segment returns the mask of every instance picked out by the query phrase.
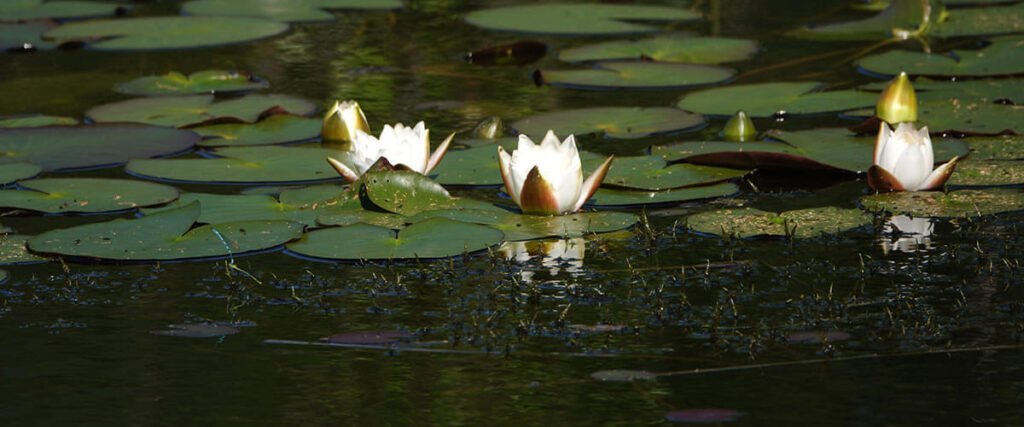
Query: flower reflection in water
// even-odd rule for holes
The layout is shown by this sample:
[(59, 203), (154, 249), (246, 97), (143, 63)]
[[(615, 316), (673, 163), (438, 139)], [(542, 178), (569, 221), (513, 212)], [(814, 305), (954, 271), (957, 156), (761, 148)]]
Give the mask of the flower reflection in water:
[[(499, 248), (499, 252), (508, 260), (520, 264), (526, 264), (532, 261), (536, 262), (548, 272), (552, 278), (556, 277), (559, 273), (564, 272), (574, 277), (582, 272), (586, 243), (585, 239), (580, 238), (539, 241), (506, 242)], [(520, 271), (521, 280), (525, 283), (533, 283), (535, 273), (540, 269), (524, 269)]]
[(907, 253), (912, 253), (922, 251), (927, 251), (933, 248), (931, 238), (934, 233), (935, 220), (927, 217), (914, 218), (904, 215), (897, 215), (888, 219), (884, 227), (884, 235), (881, 239), (882, 250), (884, 254), (895, 251)]

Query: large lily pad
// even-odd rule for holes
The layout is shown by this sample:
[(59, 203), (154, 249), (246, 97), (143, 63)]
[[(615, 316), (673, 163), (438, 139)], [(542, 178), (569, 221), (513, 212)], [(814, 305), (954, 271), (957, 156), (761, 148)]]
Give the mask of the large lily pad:
[(213, 95), (194, 95), (138, 98), (96, 106), (87, 111), (86, 116), (96, 122), (133, 122), (172, 127), (181, 127), (221, 123), (253, 123), (266, 116), (285, 112), (297, 115), (310, 115), (316, 110), (316, 105), (309, 101), (287, 95), (269, 94), (251, 94), (240, 98), (220, 101), (216, 101)]
[(266, 81), (246, 72), (222, 70), (203, 70), (187, 75), (174, 71), (162, 75), (146, 76), (116, 85), (114, 90), (126, 94), (144, 96), (224, 93), (265, 89), (269, 87), (269, 83)]
[(439, 184), (416, 172), (408, 171), (376, 171), (367, 173), (361, 178), (362, 190), (371, 202), (385, 211), (403, 215), (414, 215), (423, 211), (449, 208), (454, 206), (454, 201), (445, 189)]
[(410, 222), (418, 222), (433, 218), (445, 218), (460, 221), (488, 225), (504, 232), (507, 240), (512, 241), (530, 240), (551, 237), (579, 237), (591, 234), (615, 231), (631, 227), (639, 220), (634, 214), (620, 212), (582, 212), (568, 215), (550, 216), (524, 215), (501, 210), (466, 209), (458, 210), (452, 209), (427, 211), (410, 218)]
[(927, 34), (939, 37), (952, 37), (1005, 34), (1019, 33), (1024, 32), (1024, 2), (1018, 4), (994, 7), (986, 7), (968, 8), (949, 10), (948, 17)]
[(299, 255), (323, 259), (344, 260), (375, 260), (430, 259), (451, 257), (476, 252), (501, 243), (504, 239), (504, 234), (500, 231), (484, 225), (460, 222), (443, 218), (435, 218), (414, 224), (400, 231), (396, 231), (388, 228), (364, 224), (329, 228), (310, 232), (297, 242), (288, 245), (288, 250)]
[(61, 19), (90, 18), (114, 15), (119, 10), (123, 10), (124, 6), (114, 3), (110, 3), (86, 1), (55, 1), (33, 0), (6, 0), (0, 3), (0, 21), (27, 21), (49, 19)]
[(0, 164), (0, 186), (5, 186), (20, 180), (31, 178), (39, 174), (43, 170), (40, 166), (29, 163), (9, 163), (5, 164)]
[(542, 113), (516, 121), (510, 126), (520, 133), (529, 135), (538, 141), (549, 129), (560, 135), (574, 134), (579, 135), (601, 132), (610, 138), (640, 138), (656, 134), (691, 130), (701, 127), (704, 123), (703, 116), (670, 108), (610, 107), (598, 107)]
[(32, 115), (24, 115), (0, 117), (0, 128), (26, 128), (47, 126), (56, 125), (74, 125), (79, 124), (78, 120), (70, 117), (54, 116), (34, 114)]
[(93, 213), (118, 211), (170, 202), (178, 198), (178, 190), (172, 187), (160, 184), (133, 180), (97, 178), (42, 178), (20, 182), (18, 190), (0, 190), (0, 208), (14, 208), (49, 213)]
[(872, 73), (888, 75), (895, 75), (904, 72), (914, 75), (949, 77), (984, 76), (1000, 76), (1024, 73), (1024, 36), (994, 38), (991, 45), (977, 50), (958, 50), (942, 54), (900, 50), (894, 50), (860, 59), (856, 64), (860, 68)]
[[(183, 193), (178, 200), (164, 207), (144, 209), (143, 213), (149, 215), (185, 206), (197, 200), (201, 206), (201, 212), (196, 221), (207, 224), (218, 224), (239, 221), (268, 220), (283, 220), (292, 221), (310, 226), (316, 225), (318, 216), (322, 209), (345, 203), (343, 199), (343, 191), (337, 187), (334, 199), (308, 205), (287, 203), (269, 195), (233, 195), (198, 193)], [(283, 195), (281, 199), (288, 200)]]
[(217, 17), (169, 16), (86, 21), (66, 24), (44, 33), (44, 38), (58, 42), (77, 41), (91, 42), (90, 48), (100, 50), (146, 50), (206, 47), (251, 41), (273, 36), (284, 32), (289, 28), (288, 24), (269, 20), (237, 17)]
[(878, 212), (882, 211), (916, 217), (972, 217), (1024, 210), (1024, 193), (1016, 190), (1000, 189), (988, 189), (982, 190), (964, 189), (947, 193), (941, 192), (905, 192), (878, 194), (862, 197), (861, 202), (865, 209)]
[(821, 85), (817, 82), (779, 82), (729, 86), (702, 90), (686, 95), (675, 105), (686, 110), (717, 116), (732, 116), (738, 111), (742, 110), (752, 117), (770, 117), (780, 113), (796, 115), (840, 112), (875, 105), (878, 95), (854, 90), (826, 91), (816, 91)]
[(28, 248), (33, 252), (71, 257), (119, 261), (155, 261), (186, 260), (239, 255), (273, 248), (299, 237), (302, 232), (302, 225), (288, 221), (242, 221), (191, 228), (200, 213), (199, 203), (194, 203), (183, 207), (135, 219), (117, 219), (109, 222), (95, 223), (45, 232), (28, 241)]
[(656, 89), (682, 88), (715, 84), (731, 79), (735, 74), (735, 70), (718, 66), (637, 61), (607, 61), (595, 64), (595, 68), (578, 70), (541, 70), (537, 74), (543, 83), (579, 89), (607, 89), (611, 88)]
[(955, 186), (1004, 186), (1024, 184), (1024, 161), (1008, 160), (982, 160), (969, 158), (958, 163), (956, 170), (946, 185)]
[(973, 160), (1020, 160), (1024, 159), (1024, 135), (1000, 135), (1002, 136), (982, 137), (972, 137), (965, 140), (968, 144), (970, 148), (970, 158)]
[[(1016, 104), (1024, 104), (1024, 79), (979, 79), (951, 81), (947, 80), (935, 80), (922, 77), (915, 80), (913, 84), (919, 101), (943, 100), (951, 99), (972, 100), (987, 102), (995, 102), (999, 100), (1007, 100)], [(866, 90), (880, 91), (889, 85), (889, 81), (880, 81), (860, 87)]]
[(498, 166), (497, 144), (489, 144), (472, 148), (459, 150), (449, 150), (444, 159), (430, 175), (439, 183), (445, 185), (470, 186), (497, 186), (503, 183)]
[(494, 30), (546, 34), (569, 35), (635, 34), (659, 31), (658, 27), (630, 22), (631, 21), (676, 21), (695, 20), (701, 17), (699, 13), (680, 8), (638, 5), (590, 4), (583, 6), (576, 4), (549, 3), (545, 4), (508, 6), (471, 12), (465, 18), (468, 23), (484, 28)]
[[(654, 191), (711, 184), (743, 176), (747, 171), (725, 168), (687, 164), (678, 164), (668, 165), (664, 159), (658, 156), (635, 156), (631, 157), (618, 157), (614, 161), (602, 185)], [(589, 172), (595, 169), (603, 162), (604, 158), (584, 160), (584, 170)]]
[(191, 148), (200, 138), (193, 132), (167, 128), (132, 124), (99, 124), (87, 126), (51, 126), (34, 128), (0, 129), (0, 164), (28, 162), (36, 164), (48, 171), (82, 168), (113, 166), (121, 164), (131, 159), (159, 156), (182, 152)]
[[(927, 126), (932, 134), (940, 134), (947, 133), (971, 135), (996, 135), (1006, 133), (1024, 133), (1024, 121), (1019, 119), (1024, 110), (1024, 106), (1018, 105), (1010, 105), (982, 100), (962, 99), (957, 97), (945, 98), (938, 96), (936, 98), (919, 101), (918, 126)], [(847, 112), (846, 116), (854, 118), (867, 118), (873, 115), (875, 111), (868, 109)]]
[(342, 180), (326, 161), (327, 156), (340, 156), (340, 152), (319, 147), (297, 147), (264, 146), (260, 147), (228, 147), (212, 151), (217, 158), (159, 159), (134, 160), (126, 165), (126, 169), (129, 173), (148, 178), (167, 181), (180, 182), (231, 184), (291, 184)]
[(309, 22), (334, 20), (334, 15), (327, 10), (388, 10), (401, 8), (403, 3), (399, 0), (193, 0), (182, 5), (182, 12), (190, 15), (237, 16), (259, 18), (289, 22)]
[[(44, 50), (54, 49), (55, 45), (42, 39), (41, 34), (49, 29), (54, 27), (54, 25), (46, 22), (29, 22), (20, 24), (0, 24), (0, 50), (19, 52), (17, 51)], [(0, 22), (5, 17), (0, 12)]]
[(30, 253), (26, 247), (26, 242), (35, 236), (12, 234), (0, 234), (0, 265), (7, 265), (24, 264), (45, 262), (49, 259)]
[(740, 189), (733, 183), (721, 183), (720, 184), (691, 187), (662, 191), (649, 191), (623, 190), (604, 188), (599, 189), (588, 202), (588, 206), (607, 207), (631, 207), (669, 205), (728, 196), (738, 193)]
[[(944, 10), (940, 2), (913, 0), (894, 0), (885, 10), (875, 16), (866, 19), (822, 25), (812, 25), (790, 32), (792, 36), (809, 39), (830, 40), (882, 40), (894, 38), (894, 30), (916, 30), (922, 23), (927, 11), (929, 24), (925, 30), (925, 35), (937, 37), (949, 37), (1006, 34), (1024, 31), (1024, 4), (987, 7), (961, 8)], [(923, 8), (930, 3), (930, 11)]]
[(648, 59), (661, 62), (701, 64), (716, 64), (742, 60), (753, 56), (757, 49), (757, 42), (745, 39), (721, 37), (695, 37), (683, 35), (664, 35), (646, 39), (611, 41), (560, 50), (558, 58), (563, 61), (574, 62), (634, 59)]
[(873, 223), (873, 216), (858, 209), (845, 209), (833, 207), (816, 208), (788, 211), (780, 213), (767, 212), (747, 207), (749, 208), (725, 209), (703, 212), (689, 216), (687, 220), (687, 226), (696, 232), (727, 237), (781, 237), (804, 238), (816, 237), (825, 234), (833, 234)]
[(319, 137), (322, 125), (322, 121), (318, 119), (279, 114), (270, 116), (252, 124), (246, 124), (230, 123), (196, 127), (191, 129), (205, 138), (197, 144), (204, 147), (247, 146), (265, 145), (298, 142), (310, 140)]

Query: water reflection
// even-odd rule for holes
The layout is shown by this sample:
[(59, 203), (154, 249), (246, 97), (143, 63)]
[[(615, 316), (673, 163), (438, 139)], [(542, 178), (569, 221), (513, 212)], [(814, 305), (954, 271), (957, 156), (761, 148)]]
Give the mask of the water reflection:
[(896, 252), (910, 253), (927, 251), (933, 248), (931, 238), (934, 234), (935, 219), (926, 217), (912, 217), (905, 215), (897, 215), (888, 219), (883, 230), (884, 235), (880, 239), (883, 253)]
[(499, 248), (499, 252), (508, 260), (520, 264), (528, 264), (532, 261), (539, 263), (542, 269), (530, 269), (524, 268), (519, 271), (520, 279), (523, 283), (532, 283), (537, 272), (546, 269), (550, 276), (554, 277), (563, 272), (575, 277), (582, 273), (586, 242), (583, 238), (574, 238), (557, 240), (537, 241), (506, 242)]

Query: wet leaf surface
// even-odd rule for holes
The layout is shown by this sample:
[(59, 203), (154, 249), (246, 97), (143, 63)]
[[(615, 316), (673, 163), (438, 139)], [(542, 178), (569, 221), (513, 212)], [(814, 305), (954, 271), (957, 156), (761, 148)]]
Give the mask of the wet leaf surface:
[(752, 208), (723, 209), (703, 212), (687, 217), (686, 223), (689, 228), (699, 233), (727, 237), (749, 238), (754, 237), (781, 237), (804, 238), (818, 237), (824, 234), (833, 234), (864, 226), (872, 223), (874, 217), (858, 209), (845, 209), (832, 207), (786, 211), (781, 213), (767, 212)]
[(516, 121), (510, 126), (518, 132), (529, 135), (536, 141), (540, 141), (549, 128), (559, 135), (601, 133), (610, 138), (640, 138), (656, 134), (687, 131), (698, 128), (705, 123), (702, 116), (670, 108), (606, 107), (599, 107), (542, 113)]
[(431, 259), (453, 257), (480, 251), (500, 243), (504, 240), (504, 233), (488, 226), (455, 221), (443, 218), (435, 218), (413, 224), (399, 231), (371, 225), (361, 224), (317, 230), (308, 233), (300, 240), (287, 246), (288, 250), (292, 253), (314, 258), (329, 260), (380, 260)]
[(264, 89), (270, 87), (268, 82), (249, 73), (241, 71), (217, 70), (202, 70), (187, 75), (174, 71), (161, 75), (145, 76), (115, 85), (115, 90), (124, 94), (143, 96), (175, 95), (225, 93), (243, 91), (250, 91)]
[(178, 198), (178, 189), (166, 185), (135, 180), (94, 178), (41, 178), (19, 182), (18, 189), (0, 190), (0, 208), (19, 209), (47, 213), (91, 213), (114, 212), (171, 202)]
[(84, 21), (65, 24), (44, 33), (44, 38), (55, 40), (59, 43), (78, 41), (87, 43), (90, 49), (115, 51), (120, 50), (152, 50), (206, 47), (252, 41), (277, 35), (288, 30), (288, 24), (260, 19), (228, 17), (169, 16), (167, 17), (150, 17)]
[(700, 18), (700, 14), (678, 8), (640, 5), (592, 4), (584, 8), (574, 4), (549, 3), (537, 5), (519, 5), (480, 10), (467, 14), (465, 18), (468, 23), (486, 29), (527, 33), (568, 35), (569, 34), (632, 34), (658, 31), (658, 27), (630, 22), (635, 21), (686, 21)]

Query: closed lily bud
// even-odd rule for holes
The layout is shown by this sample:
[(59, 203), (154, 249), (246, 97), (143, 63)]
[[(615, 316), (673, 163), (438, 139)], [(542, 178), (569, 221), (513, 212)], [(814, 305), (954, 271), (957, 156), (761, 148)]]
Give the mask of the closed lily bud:
[(355, 139), (356, 131), (371, 132), (365, 116), (358, 103), (350, 100), (342, 102), (336, 101), (333, 107), (329, 109), (324, 118), (323, 122), (321, 135), (324, 142), (333, 143), (346, 143), (351, 142)]
[(918, 115), (918, 104), (915, 92), (909, 78), (905, 72), (903, 72), (893, 80), (880, 95), (876, 108), (876, 116), (887, 123), (894, 124), (906, 122), (916, 122)]
[(952, 174), (958, 161), (956, 157), (934, 170), (934, 154), (927, 127), (915, 131), (913, 123), (899, 123), (894, 131), (885, 123), (881, 123), (874, 154), (874, 163), (868, 171), (868, 182), (871, 188), (880, 192), (905, 191), (924, 191), (941, 189)]
[(423, 174), (428, 174), (438, 165), (446, 153), (454, 136), (453, 132), (431, 153), (430, 148), (429, 131), (421, 120), (415, 127), (407, 127), (400, 123), (393, 126), (385, 125), (379, 138), (373, 136), (360, 129), (356, 130), (349, 150), (343, 153), (344, 159), (326, 158), (329, 164), (348, 181), (354, 182), (381, 158), (386, 159), (389, 164)]
[(752, 140), (756, 134), (756, 130), (752, 121), (744, 111), (738, 111), (726, 124), (723, 133), (726, 140), (739, 142)]
[(504, 132), (504, 124), (500, 117), (492, 116), (480, 122), (473, 130), (473, 134), (475, 138), (486, 139), (495, 139), (501, 137)]

